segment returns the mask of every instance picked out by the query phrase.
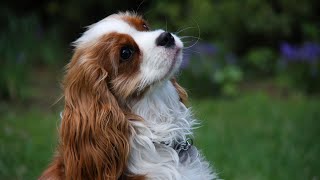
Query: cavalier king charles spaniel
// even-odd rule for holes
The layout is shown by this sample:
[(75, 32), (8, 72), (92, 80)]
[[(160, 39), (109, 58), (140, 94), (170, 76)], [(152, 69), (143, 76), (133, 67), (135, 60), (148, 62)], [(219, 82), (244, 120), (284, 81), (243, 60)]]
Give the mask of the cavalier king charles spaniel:
[(56, 180), (67, 179), (81, 180), (124, 179), (206, 180), (217, 178), (208, 163), (192, 143), (192, 129), (196, 122), (190, 110), (186, 107), (187, 95), (183, 88), (175, 81), (174, 77), (182, 61), (183, 42), (176, 35), (162, 30), (150, 30), (145, 20), (137, 14), (130, 12), (125, 12), (111, 15), (88, 27), (87, 31), (74, 43), (75, 48), (73, 57), (68, 65), (63, 85), (65, 103), (59, 133), (59, 142), (56, 154), (52, 162), (40, 177), (41, 180), (48, 179)]

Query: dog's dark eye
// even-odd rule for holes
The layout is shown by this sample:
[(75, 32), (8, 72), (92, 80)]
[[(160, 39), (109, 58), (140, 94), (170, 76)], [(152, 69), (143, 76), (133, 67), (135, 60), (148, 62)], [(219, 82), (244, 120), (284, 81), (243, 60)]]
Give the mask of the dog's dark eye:
[(143, 28), (147, 31), (149, 31), (149, 28), (147, 24), (145, 23), (143, 23)]
[(134, 54), (134, 50), (133, 47), (129, 46), (125, 46), (121, 48), (120, 53), (121, 60), (122, 62), (125, 61), (129, 60), (132, 56)]

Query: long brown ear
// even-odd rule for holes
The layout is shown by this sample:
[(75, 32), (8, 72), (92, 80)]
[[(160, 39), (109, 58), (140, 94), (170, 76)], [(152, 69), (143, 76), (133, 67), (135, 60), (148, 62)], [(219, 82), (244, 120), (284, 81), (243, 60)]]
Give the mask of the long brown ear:
[(172, 84), (173, 84), (177, 91), (179, 95), (180, 100), (183, 104), (187, 105), (188, 103), (188, 95), (186, 91), (178, 84), (175, 78), (171, 79)]
[(91, 61), (86, 61), (71, 66), (64, 82), (65, 92), (65, 104), (60, 135), (61, 137), (61, 148), (60, 153), (63, 153), (66, 177), (74, 179), (115, 179), (121, 176), (125, 168), (129, 152), (129, 145), (128, 141), (129, 135), (129, 125), (125, 118), (125, 116), (114, 97), (107, 86), (107, 81), (108, 73), (97, 62)]
[(93, 179), (97, 180), (108, 179), (118, 179), (125, 170), (129, 152), (129, 126), (124, 113), (121, 109), (116, 99), (109, 90), (107, 83), (108, 73), (97, 61), (91, 60), (87, 60), (81, 61), (79, 53), (76, 53), (67, 68), (67, 73), (65, 77), (64, 84), (65, 107), (64, 108), (60, 131), (60, 142), (58, 150), (60, 160), (50, 166), (52, 167), (62, 163), (64, 168), (65, 179)]

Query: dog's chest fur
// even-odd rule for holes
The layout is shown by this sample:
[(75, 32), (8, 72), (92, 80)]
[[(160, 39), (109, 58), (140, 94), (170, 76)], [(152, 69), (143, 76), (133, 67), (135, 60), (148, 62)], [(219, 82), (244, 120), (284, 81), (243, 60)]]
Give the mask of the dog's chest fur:
[(192, 153), (183, 154), (183, 161), (179, 158), (181, 158), (173, 147), (175, 143), (186, 141), (187, 137), (192, 135), (192, 127), (196, 124), (196, 120), (192, 116), (190, 109), (186, 108), (179, 100), (179, 96), (174, 87), (170, 81), (167, 81), (156, 87), (144, 96), (144, 98), (132, 105), (132, 111), (143, 118), (144, 122), (138, 121), (132, 121), (133, 135), (131, 139), (131, 146), (130, 157), (128, 165), (128, 169), (131, 173), (145, 175), (149, 179), (204, 179), (214, 179), (215, 175), (211, 170), (208, 163), (204, 160), (196, 148), (192, 145)]

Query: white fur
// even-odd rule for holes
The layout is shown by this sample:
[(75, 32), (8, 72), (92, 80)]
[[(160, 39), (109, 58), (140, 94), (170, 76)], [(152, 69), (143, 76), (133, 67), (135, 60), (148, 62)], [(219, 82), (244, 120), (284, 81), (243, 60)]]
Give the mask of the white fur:
[(130, 25), (118, 18), (113, 16), (109, 16), (105, 18), (96, 23), (89, 26), (88, 27), (87, 31), (78, 39), (74, 42), (74, 45), (78, 47), (85, 46), (89, 44), (94, 43), (98, 40), (98, 38), (104, 35), (112, 32), (125, 33), (125, 34), (132, 33), (131, 31), (135, 31)]
[[(130, 173), (144, 175), (149, 179), (180, 180), (202, 180), (215, 179), (216, 175), (211, 169), (209, 163), (205, 161), (197, 150), (194, 156), (189, 158), (181, 164), (178, 154), (171, 146), (178, 141), (185, 141), (188, 136), (192, 136), (192, 127), (196, 124), (196, 120), (192, 117), (191, 110), (187, 108), (180, 102), (178, 94), (170, 79), (177, 70), (181, 63), (182, 59), (182, 51), (183, 45), (181, 41), (177, 36), (173, 35), (175, 40), (175, 46), (170, 48), (166, 48), (162, 46), (157, 46), (155, 42), (157, 37), (164, 31), (160, 30), (144, 32), (138, 31), (132, 27), (120, 18), (121, 14), (110, 16), (90, 26), (86, 32), (75, 42), (75, 46), (80, 47), (84, 47), (93, 43), (97, 43), (98, 38), (105, 34), (112, 32), (124, 33), (129, 35), (134, 39), (142, 53), (142, 61), (140, 68), (139, 81), (138, 85), (140, 90), (144, 89), (147, 86), (151, 86), (142, 99), (138, 101), (131, 102), (131, 108), (134, 113), (142, 117), (145, 121), (130, 121), (132, 128), (132, 132), (130, 158), (128, 164), (128, 170)], [(164, 141), (167, 145), (163, 144)]]
[[(178, 154), (171, 146), (175, 140), (180, 141), (185, 141), (187, 137), (192, 135), (192, 128), (196, 121), (192, 116), (190, 109), (188, 109), (179, 101), (179, 97), (174, 87), (170, 81), (165, 81), (152, 88), (140, 101), (136, 102), (132, 105), (132, 110), (143, 118), (145, 122), (135, 121), (131, 121), (133, 134), (131, 142), (131, 147), (130, 158), (128, 166), (128, 170), (132, 173), (145, 175), (149, 179), (156, 179), (189, 180), (200, 180), (215, 179), (216, 175), (212, 171), (209, 164), (203, 158), (199, 151), (197, 157), (190, 157), (185, 163), (180, 163)], [(167, 145), (160, 143), (165, 141)]]

